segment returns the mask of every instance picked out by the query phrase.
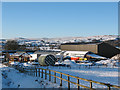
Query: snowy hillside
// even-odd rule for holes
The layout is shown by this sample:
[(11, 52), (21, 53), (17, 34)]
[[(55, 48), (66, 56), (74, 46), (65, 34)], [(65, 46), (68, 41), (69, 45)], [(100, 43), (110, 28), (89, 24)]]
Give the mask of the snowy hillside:
[(53, 41), (58, 41), (66, 43), (67, 42), (76, 42), (83, 41), (87, 42), (91, 41), (95, 39), (98, 40), (106, 41), (107, 40), (113, 40), (117, 38), (119, 36), (115, 35), (97, 35), (99, 36), (95, 36), (81, 37), (69, 37), (55, 38), (49, 38), (46, 40)]
[(57, 42), (58, 41), (62, 43), (71, 42), (76, 42), (83, 41), (88, 42), (95, 39), (97, 40), (101, 39), (100, 40), (104, 41), (109, 40), (113, 40), (117, 38), (119, 36), (115, 35), (98, 35), (96, 36), (81, 37), (66, 37), (52, 38), (28, 38), (30, 39), (26, 38), (23, 39), (19, 38), (14, 38), (15, 40), (24, 41), (24, 42), (27, 41), (27, 42), (30, 41), (39, 42), (37, 41), (43, 40), (47, 42)]

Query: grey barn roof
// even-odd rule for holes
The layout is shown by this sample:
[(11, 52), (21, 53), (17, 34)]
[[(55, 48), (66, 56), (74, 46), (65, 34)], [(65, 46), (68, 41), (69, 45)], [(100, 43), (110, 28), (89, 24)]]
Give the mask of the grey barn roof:
[(109, 58), (115, 55), (120, 53), (120, 50), (117, 48), (107, 43), (101, 42), (103, 43), (89, 43), (87, 44), (73, 43), (61, 44), (61, 50), (76, 51), (90, 51), (99, 55)]

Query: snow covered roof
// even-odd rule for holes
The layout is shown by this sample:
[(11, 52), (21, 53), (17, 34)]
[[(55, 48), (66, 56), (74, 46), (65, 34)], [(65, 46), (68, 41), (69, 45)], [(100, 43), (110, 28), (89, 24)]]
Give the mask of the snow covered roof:
[(108, 58), (104, 57), (94, 54), (86, 54), (89, 56), (95, 58), (103, 59), (107, 59)]
[(64, 53), (73, 53), (84, 54), (88, 53), (90, 51), (67, 51)]
[(30, 56), (30, 54), (26, 53), (15, 53), (11, 55), (14, 56), (22, 56), (20, 55), (25, 56)]
[(19, 56), (23, 53), (15, 53), (13, 54), (11, 55), (13, 56)]
[(89, 51), (67, 51), (63, 54), (65, 55), (72, 56), (80, 56), (84, 57), (88, 52), (89, 54)]

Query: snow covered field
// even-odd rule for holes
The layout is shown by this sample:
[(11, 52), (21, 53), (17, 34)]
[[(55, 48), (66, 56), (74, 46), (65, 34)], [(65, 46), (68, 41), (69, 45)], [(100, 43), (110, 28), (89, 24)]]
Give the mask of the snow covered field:
[[(107, 83), (114, 85), (118, 85), (118, 67), (113, 67), (107, 66), (109, 67), (103, 66), (95, 66), (87, 67), (84, 65), (78, 66), (80, 65), (73, 62), (69, 61), (66, 60), (63, 64), (67, 64), (71, 66), (70, 67), (58, 66), (40, 66), (37, 68), (48, 68), (48, 69), (57, 71), (71, 75), (86, 79), (87, 79), (100, 82)], [(39, 78), (41, 77), (37, 77), (30, 75), (29, 75), (26, 73), (21, 73), (17, 70), (13, 68), (8, 67), (4, 65), (0, 64), (0, 71), (2, 71), (2, 76), (0, 76), (2, 80), (0, 80), (2, 84), (2, 88), (61, 88), (59, 85), (60, 85), (60, 81), (61, 80), (57, 79), (57, 84), (53, 83), (53, 76), (51, 82), (48, 81), (48, 79), (46, 80)], [(106, 88), (106, 86), (95, 84), (93, 82), (93, 88)], [(80, 84), (87, 86), (91, 85), (89, 84), (91, 83), (81, 80), (80, 79)], [(67, 84), (68, 85), (66, 81), (63, 81), (63, 85), (62, 88), (63, 88), (67, 88)], [(77, 88), (77, 86), (73, 84), (70, 84), (70, 87), (73, 88)], [(76, 82), (77, 82), (77, 80), (73, 78), (70, 78), (71, 81)], [(28, 67), (28, 66), (25, 62), (23, 65)], [(67, 77), (63, 75), (63, 78), (67, 79)], [(57, 74), (57, 76), (60, 76), (60, 74)]]
[[(100, 82), (104, 83), (108, 83), (114, 85), (118, 85), (118, 68), (113, 68), (99, 67), (100, 68), (96, 67), (87, 68), (89, 67), (85, 68), (86, 67), (77, 68), (79, 67), (75, 68), (77, 67), (71, 67), (71, 69), (68, 67), (53, 67), (49, 66), (51, 67), (47, 67), (48, 69), (57, 71), (71, 75), (86, 79), (87, 79)], [(80, 82), (83, 84), (81, 85), (89, 86), (89, 83), (85, 81), (80, 80)], [(93, 84), (93, 87), (96, 88), (104, 88), (104, 86)], [(71, 85), (72, 88), (76, 88), (78, 86), (74, 85)], [(62, 86), (66, 88), (67, 86), (67, 82), (65, 82), (64, 86)], [(71, 78), (71, 81), (77, 82), (76, 78), (75, 80)], [(47, 68), (45, 67), (40, 67), (43, 68)]]
[(1, 64), (0, 65), (0, 71), (2, 71), (2, 74), (1, 72), (0, 77), (3, 77), (1, 78), (0, 79), (0, 83), (1, 87), (0, 88), (2, 87), (3, 88), (56, 88), (60, 86), (52, 83), (53, 82), (46, 81), (40, 78), (32, 76), (26, 75), (28, 74), (21, 73), (17, 70), (16, 70), (13, 68), (8, 67)]

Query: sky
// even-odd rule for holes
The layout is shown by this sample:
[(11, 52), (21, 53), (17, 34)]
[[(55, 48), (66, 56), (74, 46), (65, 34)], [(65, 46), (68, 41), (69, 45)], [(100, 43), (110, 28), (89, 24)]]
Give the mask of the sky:
[(84, 36), (84, 37), (88, 36), (103, 35), (117, 35), (118, 33), (118, 3), (116, 2), (3, 2), (2, 5), (2, 38), (7, 38), (5, 39), (21, 37), (28, 38), (46, 38), (65, 37), (79, 37)]

